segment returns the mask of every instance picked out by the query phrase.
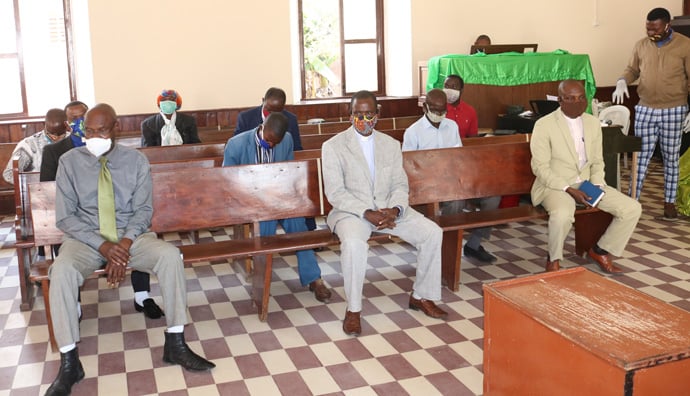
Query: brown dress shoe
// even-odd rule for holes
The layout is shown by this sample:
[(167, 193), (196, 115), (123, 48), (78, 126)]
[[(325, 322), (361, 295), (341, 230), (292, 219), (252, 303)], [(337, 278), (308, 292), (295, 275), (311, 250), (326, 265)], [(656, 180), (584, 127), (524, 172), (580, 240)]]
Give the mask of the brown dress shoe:
[(587, 253), (589, 257), (593, 259), (599, 266), (603, 272), (610, 273), (608, 274), (619, 275), (624, 271), (620, 268), (614, 265), (612, 260), (608, 254), (604, 255), (600, 255), (595, 252), (591, 247)]
[(546, 267), (545, 265), (546, 272), (551, 272), (560, 270), (560, 260), (555, 260), (551, 261), (547, 256)]
[(314, 292), (316, 299), (321, 302), (326, 303), (330, 301), (331, 296), (331, 292), (326, 286), (321, 278), (309, 283), (309, 290)]
[(425, 314), (430, 317), (440, 319), (444, 319), (447, 317), (447, 313), (436, 306), (436, 305), (433, 301), (424, 299), (415, 299), (411, 294), (409, 302), (409, 308), (415, 310), (421, 310)]
[(348, 335), (353, 335), (357, 336), (361, 334), (360, 312), (351, 312), (347, 309), (343, 324), (343, 331)]

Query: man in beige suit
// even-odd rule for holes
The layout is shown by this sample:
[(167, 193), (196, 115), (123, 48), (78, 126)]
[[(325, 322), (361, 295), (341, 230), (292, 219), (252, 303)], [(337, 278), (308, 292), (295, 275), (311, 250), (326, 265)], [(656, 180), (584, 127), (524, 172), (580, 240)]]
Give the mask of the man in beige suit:
[(598, 208), (613, 215), (614, 219), (597, 243), (587, 253), (605, 273), (618, 274), (623, 271), (614, 265), (609, 252), (620, 257), (641, 215), (641, 204), (611, 187), (605, 185), (601, 127), (598, 119), (584, 112), (587, 107), (587, 99), (583, 85), (579, 81), (567, 80), (560, 83), (558, 90), (560, 109), (538, 120), (534, 128), (530, 144), (532, 157), (531, 166), (536, 178), (531, 191), (533, 205), (541, 205), (549, 212), (548, 229), (548, 252), (546, 271), (557, 271), (560, 267), (560, 262), (563, 258), (563, 245), (573, 223), (576, 204), (585, 204), (589, 197), (577, 188), (586, 179), (603, 189), (605, 194), (599, 203)]
[(349, 335), (359, 335), (361, 331), (360, 316), (363, 284), (367, 265), (368, 239), (373, 231), (388, 233), (398, 236), (418, 249), (418, 265), (412, 294), (409, 301), (409, 308), (420, 311), (433, 318), (445, 318), (448, 314), (436, 306), (434, 301), (441, 299), (441, 253), (442, 231), (437, 225), (408, 206), (408, 180), (403, 167), (400, 143), (388, 136), (373, 129), (378, 115), (376, 97), (369, 91), (359, 91), (351, 98), (351, 121), (353, 126), (325, 142), (322, 148), (322, 156), (325, 193), (333, 208), (327, 219), (328, 226), (338, 235), (341, 242), (341, 261), (345, 292), (348, 305), (343, 325), (344, 332)]

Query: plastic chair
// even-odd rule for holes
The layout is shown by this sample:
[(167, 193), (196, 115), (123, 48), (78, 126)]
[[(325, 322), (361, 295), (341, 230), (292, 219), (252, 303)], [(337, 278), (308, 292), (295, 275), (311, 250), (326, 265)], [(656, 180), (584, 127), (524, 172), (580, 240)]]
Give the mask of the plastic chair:
[[(600, 111), (598, 116), (599, 120), (608, 125), (618, 125), (622, 127), (622, 132), (624, 135), (628, 135), (630, 124), (630, 110), (626, 107), (622, 105), (613, 105), (605, 108)], [(623, 166), (627, 168), (627, 152), (624, 156)], [(618, 186), (620, 190), (620, 170), (619, 168), (618, 177)], [(637, 161), (634, 154), (632, 163)], [(636, 173), (636, 169), (631, 170)]]

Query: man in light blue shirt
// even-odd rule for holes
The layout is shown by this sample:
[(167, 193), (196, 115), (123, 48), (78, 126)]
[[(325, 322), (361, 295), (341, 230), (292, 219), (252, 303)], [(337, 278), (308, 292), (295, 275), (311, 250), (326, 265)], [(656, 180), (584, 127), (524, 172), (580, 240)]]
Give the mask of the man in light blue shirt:
[(424, 107), (425, 115), (405, 130), (402, 151), (458, 147), (462, 146), (459, 132), (457, 124), (451, 120), (445, 117), (446, 113), (446, 95), (441, 89), (433, 89), (427, 93)]
[[(433, 89), (427, 93), (424, 108), (425, 115), (413, 124), (405, 131), (402, 151), (461, 147), (462, 145), (457, 123), (452, 120), (445, 118), (447, 98), (445, 92), (439, 89)], [(472, 230), (469, 238), (463, 249), (464, 256), (474, 258), (482, 262), (489, 263), (495, 261), (496, 257), (487, 252), (481, 245), (481, 240), (490, 238), (491, 226)], [(474, 207), (484, 210), (496, 209), (500, 203), (501, 196), (496, 196), (471, 200)], [(458, 213), (463, 210), (471, 210), (464, 200), (441, 203), (441, 213), (446, 214)], [(473, 171), (468, 168), (468, 172)]]

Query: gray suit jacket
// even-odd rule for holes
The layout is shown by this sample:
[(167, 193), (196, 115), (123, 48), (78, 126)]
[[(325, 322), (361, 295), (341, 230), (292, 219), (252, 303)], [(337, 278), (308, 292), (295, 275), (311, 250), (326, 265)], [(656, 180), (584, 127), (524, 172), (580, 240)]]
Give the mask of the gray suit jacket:
[(536, 122), (530, 142), (531, 154), (531, 166), (536, 178), (531, 191), (533, 205), (541, 204), (549, 190), (563, 190), (564, 187), (576, 184), (578, 179), (582, 180), (589, 180), (594, 184), (605, 186), (601, 123), (596, 117), (588, 114), (582, 114), (587, 161), (582, 168), (578, 169), (578, 157), (572, 137), (564, 115), (559, 109), (543, 117)]
[(375, 181), (372, 181), (369, 168), (359, 143), (356, 131), (351, 127), (323, 143), (322, 155), (324, 186), (326, 196), (333, 207), (327, 218), (328, 227), (334, 230), (338, 221), (349, 216), (363, 217), (365, 211), (369, 209), (374, 210), (399, 206), (403, 208), (403, 218), (409, 214), (408, 205), (409, 185), (402, 163), (401, 143), (386, 135), (374, 130), (375, 160)]

